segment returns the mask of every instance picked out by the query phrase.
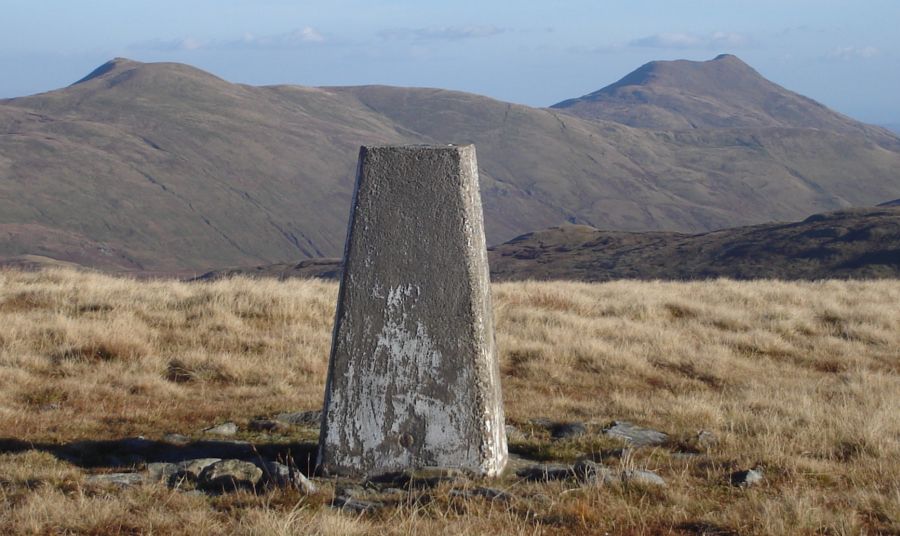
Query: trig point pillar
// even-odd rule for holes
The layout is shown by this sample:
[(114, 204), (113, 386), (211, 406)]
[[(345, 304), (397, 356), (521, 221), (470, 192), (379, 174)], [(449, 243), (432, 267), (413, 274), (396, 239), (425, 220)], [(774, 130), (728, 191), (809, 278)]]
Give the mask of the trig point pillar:
[(426, 467), (453, 467), (488, 476), (499, 474), (508, 458), (497, 357), (495, 348), (489, 276), (475, 149), (472, 145), (362, 147), (360, 152), (355, 193), (344, 258), (344, 271), (339, 294), (324, 405), (318, 463), (324, 474), (359, 476)]

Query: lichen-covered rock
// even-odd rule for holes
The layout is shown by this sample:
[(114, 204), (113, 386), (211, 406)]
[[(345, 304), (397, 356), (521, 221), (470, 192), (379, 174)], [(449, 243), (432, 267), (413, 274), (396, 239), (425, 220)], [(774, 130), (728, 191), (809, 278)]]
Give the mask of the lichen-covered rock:
[(214, 491), (228, 491), (240, 488), (254, 488), (260, 482), (264, 471), (251, 462), (231, 459), (218, 461), (206, 467), (200, 474), (198, 485), (204, 489)]
[(219, 425), (208, 428), (202, 431), (206, 434), (212, 435), (227, 436), (232, 436), (236, 434), (238, 430), (238, 428), (236, 424), (232, 422), (227, 422)]
[(628, 445), (636, 447), (653, 446), (665, 443), (668, 439), (668, 434), (651, 429), (641, 427), (625, 421), (615, 421), (606, 427), (602, 432), (607, 436), (621, 439), (625, 441)]

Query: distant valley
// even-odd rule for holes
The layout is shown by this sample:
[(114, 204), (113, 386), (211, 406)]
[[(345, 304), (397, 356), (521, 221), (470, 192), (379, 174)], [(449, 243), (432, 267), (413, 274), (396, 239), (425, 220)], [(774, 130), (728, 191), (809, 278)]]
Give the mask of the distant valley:
[(478, 151), (488, 242), (495, 245), (532, 231), (569, 223), (610, 231), (702, 233), (730, 227), (800, 219), (809, 214), (857, 206), (869, 206), (900, 197), (900, 138), (883, 128), (862, 124), (770, 82), (733, 55), (702, 62), (653, 62), (600, 91), (540, 110), (475, 95), (438, 89), (373, 86), (315, 88), (295, 86), (255, 87), (230, 83), (187, 65), (113, 60), (70, 87), (38, 95), (0, 101), (0, 257), (10, 262), (69, 262), (111, 271), (135, 273), (197, 273), (218, 267), (265, 265), (336, 256), (342, 252), (358, 149), (361, 144), (414, 143), (475, 143)]

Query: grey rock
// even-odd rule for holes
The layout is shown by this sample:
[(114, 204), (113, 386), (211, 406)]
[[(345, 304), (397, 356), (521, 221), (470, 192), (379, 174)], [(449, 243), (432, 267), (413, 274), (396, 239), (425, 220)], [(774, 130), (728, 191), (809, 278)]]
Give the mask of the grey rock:
[(179, 471), (179, 464), (171, 463), (159, 462), (161, 463), (152, 463), (148, 464), (146, 469), (147, 475), (147, 480), (150, 482), (161, 482), (168, 485), (172, 483)]
[(266, 481), (269, 485), (280, 487), (292, 487), (306, 494), (312, 494), (317, 492), (317, 488), (299, 469), (276, 462), (266, 462), (264, 466)]
[(199, 477), (199, 485), (204, 489), (217, 491), (222, 490), (228, 491), (240, 488), (255, 488), (263, 476), (263, 471), (253, 463), (234, 459), (229, 459), (216, 462), (204, 468)]
[(257, 432), (279, 433), (283, 433), (291, 429), (289, 424), (278, 420), (270, 419), (254, 419), (248, 422), (248, 429)]
[(603, 432), (606, 436), (625, 440), (628, 445), (635, 447), (655, 446), (665, 443), (668, 439), (668, 435), (662, 432), (638, 426), (626, 421), (615, 421), (606, 427)]
[(576, 463), (572, 470), (576, 478), (582, 483), (590, 485), (608, 485), (618, 480), (618, 475), (611, 469), (599, 463), (589, 460), (583, 460)]
[(425, 464), (464, 468), (482, 476), (496, 476), (503, 470), (508, 457), (491, 302), (491, 294), (475, 148), (471, 145), (410, 145), (361, 148), (345, 261), (334, 327), (318, 460), (324, 474), (354, 476), (401, 470)]
[(112, 485), (122, 487), (127, 487), (139, 485), (144, 483), (144, 476), (139, 473), (109, 473), (92, 475), (85, 478), (85, 482), (89, 484), (102, 485)]
[(760, 483), (764, 480), (764, 476), (762, 470), (758, 468), (753, 469), (734, 472), (730, 476), (730, 482), (733, 486), (748, 487)]
[(289, 425), (298, 426), (318, 427), (321, 423), (322, 410), (314, 410), (312, 411), (290, 412), (281, 413), (275, 416), (275, 420)]
[(550, 429), (552, 437), (556, 439), (565, 439), (579, 437), (587, 433), (587, 430), (584, 424), (575, 422), (570, 423), (554, 423)]
[(385, 507), (384, 503), (374, 501), (366, 501), (357, 499), (350, 497), (340, 496), (333, 499), (332, 503), (332, 507), (346, 511), (352, 512), (357, 514), (374, 512)]
[(213, 464), (221, 461), (221, 458), (199, 458), (197, 459), (185, 460), (177, 464), (177, 470), (174, 478), (185, 479), (192, 481), (197, 481), (204, 469)]
[(663, 486), (663, 487), (667, 485), (664, 479), (654, 472), (647, 470), (626, 470), (621, 472), (620, 478), (623, 483), (634, 483), (646, 485)]
[(508, 502), (514, 499), (513, 495), (505, 491), (494, 488), (486, 487), (475, 487), (477, 488), (465, 489), (457, 489), (451, 490), (450, 495), (452, 496), (468, 498), (484, 498), (493, 501), (503, 501)]
[(236, 434), (238, 430), (238, 428), (236, 424), (232, 422), (227, 422), (222, 424), (211, 427), (203, 430), (205, 434), (224, 436), (232, 436)]
[(173, 445), (182, 446), (187, 444), (191, 442), (191, 438), (187, 436), (181, 434), (175, 433), (168, 433), (162, 437), (162, 441), (169, 444)]
[(533, 481), (565, 480), (574, 477), (574, 471), (572, 466), (561, 464), (538, 464), (523, 469), (517, 472), (517, 476), (526, 480)]

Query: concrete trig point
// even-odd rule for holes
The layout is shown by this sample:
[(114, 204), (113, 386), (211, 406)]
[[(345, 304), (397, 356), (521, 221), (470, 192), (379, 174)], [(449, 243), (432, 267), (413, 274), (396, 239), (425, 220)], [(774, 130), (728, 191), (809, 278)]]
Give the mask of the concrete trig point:
[(356, 186), (344, 258), (344, 270), (338, 301), (320, 437), (318, 464), (324, 474), (359, 476), (426, 467), (459, 468), (490, 477), (502, 471), (508, 456), (500, 384), (493, 329), (490, 284), (474, 145), (409, 146), (361, 147)]

